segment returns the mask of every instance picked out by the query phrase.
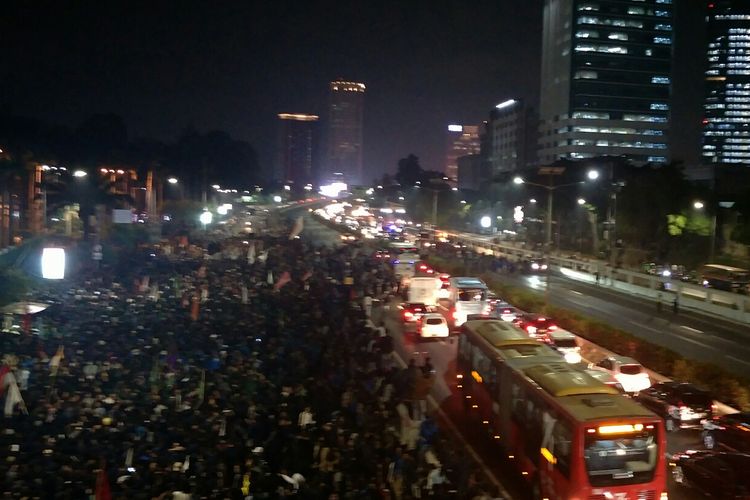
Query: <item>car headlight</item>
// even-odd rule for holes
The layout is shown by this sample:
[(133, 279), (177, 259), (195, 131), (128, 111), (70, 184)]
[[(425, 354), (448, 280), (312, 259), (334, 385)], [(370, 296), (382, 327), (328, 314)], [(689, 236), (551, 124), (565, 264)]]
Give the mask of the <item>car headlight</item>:
[(537, 270), (538, 270), (540, 266), (539, 265), (538, 263), (532, 263), (531, 266), (532, 269)]

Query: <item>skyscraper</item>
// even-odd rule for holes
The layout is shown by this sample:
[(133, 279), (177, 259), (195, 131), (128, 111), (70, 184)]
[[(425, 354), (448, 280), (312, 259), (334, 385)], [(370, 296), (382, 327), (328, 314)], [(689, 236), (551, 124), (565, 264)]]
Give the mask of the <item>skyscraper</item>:
[(511, 172), (536, 165), (536, 152), (538, 137), (538, 121), (533, 111), (521, 99), (509, 99), (500, 103), (491, 111), (487, 129), (489, 144), (488, 158), (491, 169), (490, 176), (505, 172)]
[(450, 180), (449, 182), (455, 186), (458, 182), (458, 167), (457, 158), (467, 155), (480, 153), (480, 147), (479, 126), (475, 125), (464, 125), (452, 124), (448, 125), (447, 136), (447, 143), (446, 160), (444, 173)]
[(671, 89), (671, 65), (673, 34), (672, 0), (545, 0), (544, 9), (541, 80), (540, 133), (540, 162), (548, 164), (561, 157), (574, 159), (604, 156), (625, 156), (637, 164), (667, 161)]
[(706, 164), (750, 163), (750, 3), (746, 0), (715, 0), (708, 3), (707, 16), (707, 55), (708, 61), (705, 79), (706, 96), (704, 106), (702, 159)]
[(314, 156), (314, 145), (316, 128), (319, 117), (315, 115), (282, 113), (278, 115), (279, 121), (278, 162), (275, 176), (279, 181), (291, 183), (300, 186), (313, 182), (314, 178), (313, 160)]
[(365, 84), (340, 79), (329, 83), (330, 97), (328, 121), (326, 171), (330, 181), (335, 174), (342, 174), (345, 181), (350, 184), (358, 184), (364, 181), (362, 171), (363, 115)]

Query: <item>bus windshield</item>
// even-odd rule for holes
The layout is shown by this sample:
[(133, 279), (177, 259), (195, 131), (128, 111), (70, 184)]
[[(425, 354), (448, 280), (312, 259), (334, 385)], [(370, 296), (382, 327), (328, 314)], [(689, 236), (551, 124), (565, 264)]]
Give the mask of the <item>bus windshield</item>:
[(606, 436), (591, 434), (587, 435), (585, 444), (584, 455), (589, 478), (591, 485), (597, 487), (650, 482), (653, 478), (659, 453), (664, 451), (658, 450), (655, 429), (645, 429), (641, 432)]
[(479, 288), (463, 288), (459, 290), (458, 297), (458, 301), (468, 302), (469, 301), (482, 301), (486, 300), (487, 296), (487, 290)]

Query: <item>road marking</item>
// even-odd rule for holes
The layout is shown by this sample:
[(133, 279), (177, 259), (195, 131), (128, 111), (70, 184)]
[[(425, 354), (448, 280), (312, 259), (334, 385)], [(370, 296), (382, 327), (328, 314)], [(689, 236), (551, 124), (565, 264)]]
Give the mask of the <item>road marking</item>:
[[(447, 424), (450, 430), (459, 440), (472, 457), (480, 466), (485, 474), (495, 486), (497, 486), (505, 500), (512, 500), (512, 496), (508, 492), (470, 444), (466, 441), (462, 434), (444, 411), (438, 404), (432, 395), (428, 395), (427, 400), (429, 405), (433, 407), (440, 415)], [(394, 349), (393, 356), (402, 368), (406, 368), (407, 364)]]
[(707, 344), (700, 341), (696, 340), (686, 337), (681, 337), (680, 339), (688, 342), (702, 346), (709, 349), (714, 350), (715, 348)]
[(639, 327), (659, 333), (663, 333), (663, 330), (656, 329), (645, 324), (630, 320), (632, 321), (629, 322)]
[(750, 365), (750, 362), (738, 358), (730, 355), (725, 355), (726, 358), (731, 359), (735, 361), (746, 365)]
[(686, 325), (680, 325), (681, 327), (682, 328), (692, 332), (701, 334), (704, 333), (704, 332), (698, 329), (696, 329)]
[(572, 293), (578, 295), (582, 295), (580, 296), (584, 295), (584, 294), (576, 290), (568, 290)]

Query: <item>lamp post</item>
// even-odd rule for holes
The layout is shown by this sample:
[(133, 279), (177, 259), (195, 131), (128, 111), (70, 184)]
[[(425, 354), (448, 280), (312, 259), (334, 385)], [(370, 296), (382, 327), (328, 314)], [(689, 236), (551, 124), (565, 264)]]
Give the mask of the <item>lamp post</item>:
[[(560, 175), (564, 172), (564, 167), (542, 167), (538, 173), (549, 176), (549, 184), (542, 184), (525, 181), (521, 176), (517, 176), (512, 180), (516, 185), (526, 184), (547, 190), (547, 214), (545, 224), (545, 245), (548, 253), (552, 247), (552, 221), (553, 213), (554, 193), (557, 189), (586, 183), (582, 181), (557, 185), (552, 183), (555, 175)], [(590, 171), (587, 176), (591, 180), (595, 180), (599, 174), (593, 174), (594, 171)]]

